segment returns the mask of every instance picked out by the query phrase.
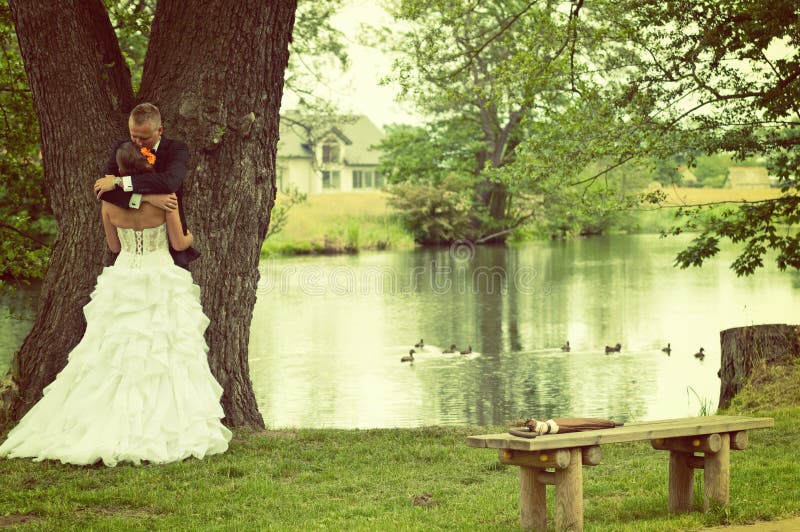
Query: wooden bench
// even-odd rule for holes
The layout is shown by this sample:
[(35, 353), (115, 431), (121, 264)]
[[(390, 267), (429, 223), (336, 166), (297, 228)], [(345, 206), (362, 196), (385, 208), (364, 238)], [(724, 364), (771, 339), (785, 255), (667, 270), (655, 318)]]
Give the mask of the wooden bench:
[(582, 465), (593, 466), (600, 464), (602, 455), (600, 445), (610, 443), (649, 440), (654, 449), (669, 451), (669, 511), (674, 512), (687, 512), (692, 510), (694, 468), (704, 469), (704, 511), (712, 504), (727, 505), (729, 500), (729, 484), (730, 450), (746, 449), (748, 442), (747, 430), (774, 427), (774, 419), (737, 416), (709, 416), (633, 423), (614, 428), (582, 432), (546, 435), (530, 439), (511, 435), (507, 433), (471, 436), (467, 437), (467, 446), (498, 449), (500, 463), (520, 466), (520, 523), (523, 529), (546, 529), (546, 508), (545, 485), (555, 485), (555, 524), (557, 530), (583, 530), (583, 502)]

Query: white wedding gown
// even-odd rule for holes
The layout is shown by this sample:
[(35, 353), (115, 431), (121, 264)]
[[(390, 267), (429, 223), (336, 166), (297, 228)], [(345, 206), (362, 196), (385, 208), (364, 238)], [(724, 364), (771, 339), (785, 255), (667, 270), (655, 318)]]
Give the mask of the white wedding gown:
[(224, 414), (220, 404), (222, 389), (209, 370), (204, 332), (209, 322), (201, 309), (199, 287), (193, 283), (190, 273), (174, 264), (168, 249), (166, 225), (141, 231), (117, 228), (122, 248), (114, 265), (103, 270), (84, 312), (87, 324), (83, 338), (69, 355), (67, 365), (44, 391), (44, 396), (23, 418), (0, 447), (0, 456), (58, 460), (73, 464), (92, 464), (100, 460), (109, 467), (122, 462), (166, 463), (225, 452), (232, 434), (220, 421)]

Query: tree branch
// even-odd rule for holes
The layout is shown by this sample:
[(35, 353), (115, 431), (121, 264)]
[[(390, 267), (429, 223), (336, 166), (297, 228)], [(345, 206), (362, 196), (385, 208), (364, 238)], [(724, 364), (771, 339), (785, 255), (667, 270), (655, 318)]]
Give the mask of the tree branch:
[(604, 175), (621, 166), (626, 163), (635, 158), (635, 155), (628, 155), (616, 163), (608, 167), (604, 170), (588, 178), (583, 179), (575, 182), (570, 183), (566, 186), (575, 186), (591, 182)]
[(39, 245), (39, 247), (44, 248), (50, 247), (50, 244), (49, 244), (21, 231), (15, 227), (9, 225), (4, 223), (0, 222), (0, 229), (5, 229), (13, 232)]

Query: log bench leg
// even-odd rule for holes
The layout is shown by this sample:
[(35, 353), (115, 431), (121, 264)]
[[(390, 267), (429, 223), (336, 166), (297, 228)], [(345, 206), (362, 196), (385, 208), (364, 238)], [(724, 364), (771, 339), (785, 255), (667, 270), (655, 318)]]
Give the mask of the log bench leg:
[[(583, 530), (583, 495), (582, 474), (583, 456), (586, 452), (586, 465), (596, 465), (600, 463), (601, 455), (599, 447), (591, 447), (532, 452), (521, 452), (504, 449), (499, 452), (500, 462), (520, 466), (520, 526), (526, 530), (547, 530), (546, 485), (555, 485), (555, 530), (579, 532)], [(554, 472), (546, 470), (554, 467)]]
[(704, 458), (704, 511), (708, 511), (712, 504), (718, 504), (726, 507), (729, 501), (730, 463), (730, 435), (726, 433), (720, 435), (723, 442), (718, 452), (706, 452)]
[(692, 507), (694, 477), (693, 468), (690, 463), (694, 453), (670, 450), (669, 473), (669, 511), (673, 513), (686, 513), (691, 511)]
[(556, 512), (555, 524), (558, 531), (583, 531), (583, 500), (582, 467), (582, 454), (580, 448), (571, 448), (570, 453), (570, 462), (567, 468), (555, 470)]
[(522, 529), (527, 530), (546, 530), (546, 485), (538, 481), (537, 477), (539, 473), (544, 471), (544, 469), (527, 466), (520, 466), (520, 524)]
[[(704, 511), (708, 511), (712, 505), (728, 506), (729, 500), (730, 464), (730, 449), (743, 449), (747, 447), (747, 434), (744, 430), (732, 433), (724, 433), (680, 438), (651, 440), (652, 447), (670, 451), (669, 475), (669, 510), (674, 513), (691, 511), (693, 495), (693, 469), (703, 468), (704, 472)], [(704, 453), (697, 457), (696, 452)]]

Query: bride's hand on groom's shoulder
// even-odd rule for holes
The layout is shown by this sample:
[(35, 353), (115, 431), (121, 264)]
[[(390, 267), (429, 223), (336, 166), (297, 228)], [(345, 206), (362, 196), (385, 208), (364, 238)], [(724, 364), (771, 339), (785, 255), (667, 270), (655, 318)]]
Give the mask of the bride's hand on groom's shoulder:
[(178, 208), (178, 203), (177, 196), (173, 193), (169, 194), (144, 194), (141, 200), (150, 203), (150, 204), (167, 212), (171, 212)]

